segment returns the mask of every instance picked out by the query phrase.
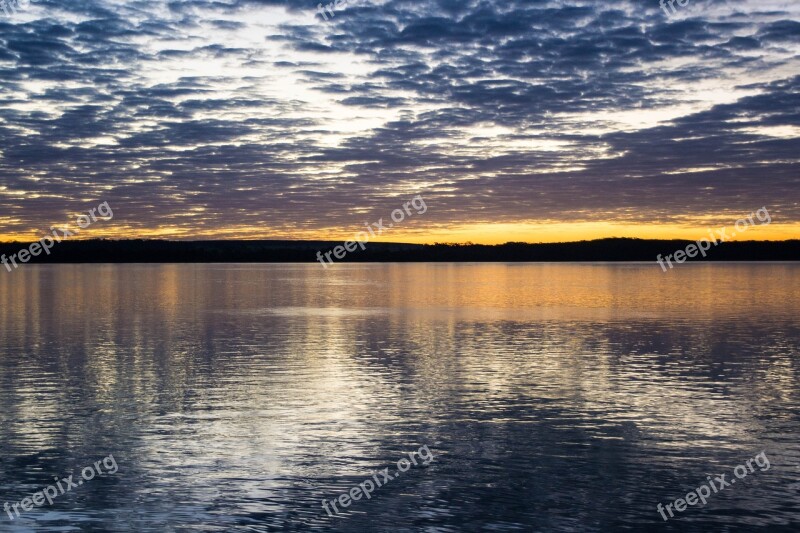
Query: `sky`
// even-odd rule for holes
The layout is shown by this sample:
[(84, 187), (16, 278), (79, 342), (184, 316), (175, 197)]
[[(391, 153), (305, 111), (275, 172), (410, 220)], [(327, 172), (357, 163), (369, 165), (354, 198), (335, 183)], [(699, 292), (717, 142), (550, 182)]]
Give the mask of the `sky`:
[(271, 0), (23, 0), (16, 9), (0, 10), (0, 240), (33, 240), (105, 201), (113, 208), (113, 220), (99, 221), (80, 234), (86, 238), (253, 239), (347, 239), (421, 194), (428, 210), (408, 216), (379, 239), (409, 242), (554, 242), (617, 236), (648, 238), (700, 238), (765, 206), (773, 222), (751, 228), (736, 239), (800, 239), (800, 2), (777, 0), (693, 0), (662, 9), (658, 0), (617, 1), (523, 0), (348, 0), (322, 17), (315, 1)]

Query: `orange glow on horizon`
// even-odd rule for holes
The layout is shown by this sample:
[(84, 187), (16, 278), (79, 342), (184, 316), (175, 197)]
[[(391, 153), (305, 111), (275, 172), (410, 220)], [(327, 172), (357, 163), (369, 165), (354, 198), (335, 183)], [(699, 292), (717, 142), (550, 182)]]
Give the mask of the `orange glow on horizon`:
[[(737, 232), (733, 224), (726, 225), (691, 226), (674, 224), (666, 225), (643, 225), (602, 222), (575, 222), (571, 223), (487, 223), (429, 228), (393, 228), (371, 239), (371, 242), (397, 242), (421, 244), (452, 243), (500, 244), (510, 242), (548, 243), (559, 242), (569, 242), (617, 237), (648, 239), (673, 239), (696, 240), (708, 237), (715, 230), (727, 229), (727, 241), (765, 240), (780, 241), (800, 238), (800, 223), (784, 224), (773, 223), (765, 226), (750, 226), (745, 232)], [(153, 229), (145, 229), (108, 225), (98, 226), (87, 229), (68, 240), (104, 239), (223, 240), (306, 240), (343, 241), (354, 240), (356, 234), (363, 228), (356, 227), (352, 232), (345, 229), (286, 231), (259, 227), (235, 226), (213, 230), (201, 230), (184, 227), (164, 227)], [(36, 242), (46, 233), (29, 233), (0, 234), (0, 242)]]

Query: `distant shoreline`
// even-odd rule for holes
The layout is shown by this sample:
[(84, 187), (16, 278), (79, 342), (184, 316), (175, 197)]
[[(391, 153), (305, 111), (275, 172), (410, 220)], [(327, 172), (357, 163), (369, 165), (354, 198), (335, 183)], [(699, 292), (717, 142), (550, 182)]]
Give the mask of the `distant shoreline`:
[[(657, 256), (672, 254), (695, 242), (687, 240), (651, 240), (624, 238), (610, 238), (598, 240), (560, 243), (509, 243), (497, 245), (455, 244), (439, 244), (427, 245), (396, 243), (370, 243), (365, 249), (350, 253), (336, 263), (459, 262), (656, 262)], [(65, 241), (52, 249), (50, 255), (41, 254), (31, 258), (26, 264), (63, 263), (318, 263), (317, 252), (324, 252), (345, 244), (340, 241), (278, 241), (274, 240), (236, 241), (95, 240)], [(690, 259), (686, 262), (755, 261), (800, 261), (800, 239), (783, 241), (741, 241), (721, 243), (709, 251), (706, 258)], [(0, 253), (10, 256), (29, 246), (29, 242), (0, 243)]]

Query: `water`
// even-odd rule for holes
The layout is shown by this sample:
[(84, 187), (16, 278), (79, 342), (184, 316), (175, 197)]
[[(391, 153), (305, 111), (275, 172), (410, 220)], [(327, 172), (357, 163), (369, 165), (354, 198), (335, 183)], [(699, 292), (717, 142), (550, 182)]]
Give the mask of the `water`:
[[(119, 471), (104, 474), (11, 521), (5, 512), (0, 516), (0, 531), (483, 531), (734, 530), (765, 526), (790, 531), (800, 526), (799, 264), (684, 265), (666, 274), (654, 265), (497, 264), (339, 265), (326, 271), (317, 265), (28, 265), (12, 273), (0, 272), (0, 502), (17, 502), (71, 474), (112, 455)], [(705, 483), (708, 475), (728, 474), (763, 450), (771, 463), (769, 469), (756, 468), (745, 478), (664, 523), (657, 509)], [(396, 474), (398, 460), (426, 445), (434, 460), (411, 468), (332, 517), (321, 507), (388, 466)]]

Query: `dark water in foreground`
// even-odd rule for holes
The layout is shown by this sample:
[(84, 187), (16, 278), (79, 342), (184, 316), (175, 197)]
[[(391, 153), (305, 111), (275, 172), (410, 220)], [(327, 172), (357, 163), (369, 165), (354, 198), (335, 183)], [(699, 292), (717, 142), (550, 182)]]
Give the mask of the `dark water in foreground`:
[[(592, 531), (670, 529), (686, 531), (797, 530), (800, 526), (800, 265), (687, 265), (665, 274), (655, 265), (343, 265), (326, 271), (317, 265), (27, 266), (10, 274), (0, 271), (0, 502), (16, 503), (38, 491), (112, 454), (118, 467), (11, 521), (4, 511), (0, 517), (0, 531), (263, 531), (316, 529), (350, 531)], [(713, 475), (728, 474), (763, 450), (770, 462), (769, 470), (757, 466), (746, 477), (665, 523), (655, 507), (685, 496)], [(426, 445), (434, 458), (427, 467), (420, 463), (330, 518), (322, 506), (387, 467), (396, 474), (398, 460)]]

